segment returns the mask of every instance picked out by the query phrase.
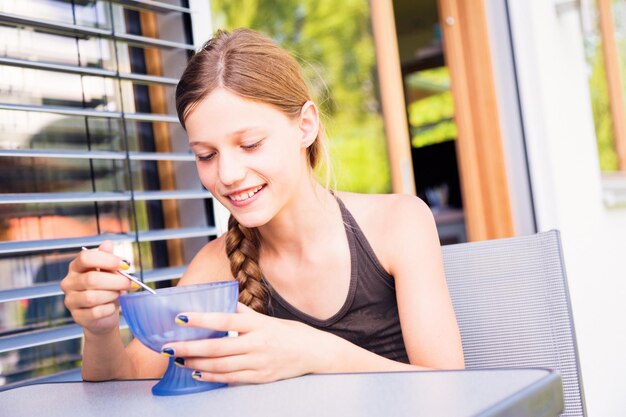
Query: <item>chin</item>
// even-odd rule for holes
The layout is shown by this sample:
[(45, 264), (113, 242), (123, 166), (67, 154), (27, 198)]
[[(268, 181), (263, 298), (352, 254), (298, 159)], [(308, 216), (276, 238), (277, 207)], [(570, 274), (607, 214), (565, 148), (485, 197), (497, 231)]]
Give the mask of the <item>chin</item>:
[(232, 213), (234, 217), (240, 225), (249, 228), (256, 228), (264, 225), (268, 223), (269, 219), (265, 216), (264, 216), (259, 213), (254, 213), (238, 214)]

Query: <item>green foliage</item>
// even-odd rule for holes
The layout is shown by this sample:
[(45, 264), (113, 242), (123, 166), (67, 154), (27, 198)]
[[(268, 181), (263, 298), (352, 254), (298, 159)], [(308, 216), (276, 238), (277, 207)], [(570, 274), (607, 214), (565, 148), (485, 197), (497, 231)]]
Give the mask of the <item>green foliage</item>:
[(414, 93), (422, 97), (410, 103), (408, 107), (409, 121), (411, 129), (411, 145), (417, 148), (450, 140), (454, 140), (458, 135), (456, 124), (453, 119), (454, 115), (454, 106), (452, 94), (449, 90), (449, 75), (446, 67), (436, 68), (436, 69), (421, 71), (413, 74), (407, 78), (407, 87)]
[(391, 192), (391, 184), (388, 166), (387, 149), (384, 141), (380, 140), (379, 135), (383, 128), (381, 119), (370, 118), (361, 124), (356, 124), (349, 120), (342, 122), (341, 118), (326, 128), (334, 138), (329, 143), (329, 150), (333, 164), (334, 178), (337, 182), (339, 189), (365, 193), (386, 193)]
[(593, 54), (590, 58), (591, 64), (591, 75), (589, 81), (593, 115), (601, 170), (606, 172), (618, 170), (618, 159), (615, 144), (615, 140), (609, 101), (608, 88), (605, 67), (601, 46), (599, 43), (594, 50)]
[(214, 21), (217, 28), (230, 30), (240, 27), (252, 28), (268, 35), (293, 54), (300, 63), (305, 77), (309, 83), (312, 95), (320, 107), (329, 137), (329, 148), (336, 175), (338, 189), (359, 192), (390, 192), (390, 177), (381, 118), (379, 113), (374, 82), (375, 53), (370, 27), (368, 3), (362, 0), (343, 0), (340, 5), (335, 0), (212, 0)]

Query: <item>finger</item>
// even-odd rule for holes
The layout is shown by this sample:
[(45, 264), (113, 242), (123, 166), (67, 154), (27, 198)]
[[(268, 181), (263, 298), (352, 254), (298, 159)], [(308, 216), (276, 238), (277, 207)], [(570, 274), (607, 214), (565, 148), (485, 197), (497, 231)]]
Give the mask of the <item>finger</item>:
[(88, 323), (92, 321), (98, 320), (112, 316), (117, 315), (117, 306), (113, 303), (109, 303), (107, 304), (99, 305), (93, 308), (76, 309), (72, 311), (72, 316), (77, 323), (82, 324)]
[(220, 357), (244, 354), (251, 350), (246, 340), (241, 337), (225, 337), (182, 342), (169, 343), (164, 345), (162, 349), (162, 353), (167, 356), (188, 357)]
[(240, 302), (238, 302), (237, 307), (237, 313), (248, 314), (259, 314), (254, 310), (246, 305)]
[(121, 257), (114, 255), (114, 254), (98, 250), (82, 250), (70, 264), (70, 270), (77, 272), (85, 272), (89, 270), (102, 269), (112, 271), (120, 269), (128, 269), (128, 262), (124, 262)]
[(132, 281), (121, 275), (116, 273), (91, 270), (81, 274), (75, 274), (64, 283), (64, 290), (84, 291), (87, 290), (100, 290), (119, 291), (132, 289)]
[(176, 323), (183, 326), (212, 329), (219, 331), (236, 331), (240, 333), (245, 333), (250, 331), (257, 326), (258, 321), (256, 316), (247, 314), (227, 313), (222, 313), (214, 312), (208, 313), (188, 312), (184, 312), (176, 315)]
[(105, 240), (98, 248), (99, 251), (107, 252), (112, 254), (114, 249), (114, 247), (112, 241), (108, 240)]
[(257, 384), (271, 381), (272, 380), (262, 375), (258, 371), (250, 370), (245, 370), (227, 373), (211, 373), (195, 370), (191, 373), (193, 378), (199, 381), (224, 383), (228, 384), (245, 383)]
[(183, 358), (177, 357), (176, 360), (179, 366), (183, 366), (190, 369), (199, 371), (203, 373), (218, 373), (222, 374), (227, 373), (237, 372), (245, 370), (254, 370), (254, 365), (253, 360), (250, 355), (233, 355), (235, 356), (230, 356), (211, 358)]
[(74, 291), (68, 294), (65, 299), (65, 304), (69, 309), (84, 308), (91, 308), (99, 305), (111, 303), (115, 301), (119, 297), (120, 293), (116, 291), (89, 290), (91, 291)]

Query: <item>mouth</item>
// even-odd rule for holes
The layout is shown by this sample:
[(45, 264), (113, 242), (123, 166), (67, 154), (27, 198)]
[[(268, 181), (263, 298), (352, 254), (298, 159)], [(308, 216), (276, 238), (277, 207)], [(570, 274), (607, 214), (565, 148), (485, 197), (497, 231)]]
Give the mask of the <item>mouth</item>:
[(253, 197), (257, 193), (265, 187), (265, 184), (258, 186), (244, 190), (240, 191), (236, 191), (225, 196), (234, 202), (242, 202), (247, 200)]

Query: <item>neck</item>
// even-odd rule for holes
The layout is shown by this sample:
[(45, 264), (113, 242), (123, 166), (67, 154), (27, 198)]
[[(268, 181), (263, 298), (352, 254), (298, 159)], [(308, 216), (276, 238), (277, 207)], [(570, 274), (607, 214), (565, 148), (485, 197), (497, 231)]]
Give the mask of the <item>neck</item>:
[(264, 254), (281, 257), (287, 254), (300, 257), (316, 244), (322, 243), (328, 240), (333, 229), (341, 219), (339, 215), (340, 210), (334, 196), (312, 178), (311, 183), (301, 188), (284, 208), (268, 223), (258, 228), (261, 241), (261, 249)]

